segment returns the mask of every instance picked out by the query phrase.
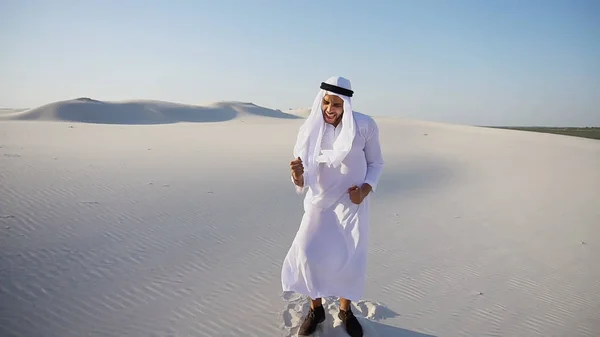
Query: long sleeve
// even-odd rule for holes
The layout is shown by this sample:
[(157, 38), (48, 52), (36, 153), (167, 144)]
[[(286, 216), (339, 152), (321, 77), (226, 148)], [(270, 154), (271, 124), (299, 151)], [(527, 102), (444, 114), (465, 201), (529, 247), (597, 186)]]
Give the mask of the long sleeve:
[(291, 178), (292, 183), (294, 186), (297, 194), (300, 195), (304, 193), (307, 189), (306, 182), (303, 187), (300, 187), (295, 184), (293, 178), (291, 174), (290, 176), (290, 180)]
[(384, 162), (379, 137), (379, 130), (375, 121), (371, 119), (369, 126), (369, 130), (364, 150), (367, 163), (367, 173), (364, 182), (370, 184), (373, 192), (376, 190), (379, 179), (382, 173)]

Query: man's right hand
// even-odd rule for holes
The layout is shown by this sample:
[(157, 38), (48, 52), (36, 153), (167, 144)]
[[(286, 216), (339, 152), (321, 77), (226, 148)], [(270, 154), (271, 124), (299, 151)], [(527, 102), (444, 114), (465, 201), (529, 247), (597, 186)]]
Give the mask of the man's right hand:
[(297, 182), (302, 183), (303, 178), (304, 168), (302, 162), (302, 161), (298, 156), (298, 158), (290, 162), (290, 169), (292, 174), (292, 178)]

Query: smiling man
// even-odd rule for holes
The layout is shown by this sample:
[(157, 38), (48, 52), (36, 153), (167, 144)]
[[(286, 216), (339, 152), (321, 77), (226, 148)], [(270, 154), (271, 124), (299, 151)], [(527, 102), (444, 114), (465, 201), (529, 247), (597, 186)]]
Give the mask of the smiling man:
[(323, 98), (322, 103), (323, 115), (325, 122), (332, 125), (336, 128), (338, 126), (342, 116), (344, 103), (343, 99), (338, 96), (327, 94)]
[(348, 334), (353, 337), (363, 336), (362, 327), (351, 311), (351, 301), (358, 301), (362, 297), (365, 283), (369, 222), (369, 196), (375, 190), (383, 168), (383, 161), (379, 138), (379, 131), (374, 119), (364, 114), (353, 111), (351, 101), (353, 94), (350, 81), (342, 77), (331, 77), (321, 85), (309, 116), (299, 130), (294, 151), (295, 160), (290, 162), (291, 178), (298, 194), (306, 192), (304, 200), (304, 214), (298, 231), (283, 263), (282, 274), (283, 291), (303, 294), (311, 298), (311, 306), (297, 333), (303, 337), (312, 334), (316, 329), (317, 325), (325, 320), (325, 311), (322, 304), (322, 297), (336, 297), (340, 299), (339, 318)]

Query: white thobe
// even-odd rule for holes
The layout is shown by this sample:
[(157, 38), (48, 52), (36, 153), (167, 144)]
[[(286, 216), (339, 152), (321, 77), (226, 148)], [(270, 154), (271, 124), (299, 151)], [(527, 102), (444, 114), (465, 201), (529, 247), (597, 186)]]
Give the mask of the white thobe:
[[(365, 183), (370, 184), (374, 193), (383, 168), (383, 159), (379, 139), (379, 130), (374, 120), (369, 116), (354, 111), (354, 119), (357, 131), (350, 151), (340, 166), (335, 168), (320, 164), (318, 171), (319, 185), (329, 197), (338, 200), (326, 208), (319, 208), (312, 203), (315, 193), (310, 187), (296, 188), (298, 194), (306, 192), (304, 200), (304, 214), (298, 231), (284, 260), (281, 274), (283, 291), (300, 293), (313, 299), (332, 296), (357, 301), (362, 298), (365, 284), (369, 223), (369, 208), (370, 194), (359, 204), (355, 204), (351, 201), (347, 190), (354, 185), (360, 187)], [(326, 123), (322, 140), (322, 150), (331, 149), (340, 129)]]

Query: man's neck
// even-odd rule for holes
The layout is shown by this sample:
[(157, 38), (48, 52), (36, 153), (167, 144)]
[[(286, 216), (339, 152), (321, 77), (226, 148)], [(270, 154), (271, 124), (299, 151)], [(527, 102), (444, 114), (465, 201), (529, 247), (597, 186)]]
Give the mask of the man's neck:
[(341, 116), (340, 119), (339, 119), (332, 123), (328, 123), (328, 124), (334, 126), (332, 127), (337, 128), (341, 123)]

